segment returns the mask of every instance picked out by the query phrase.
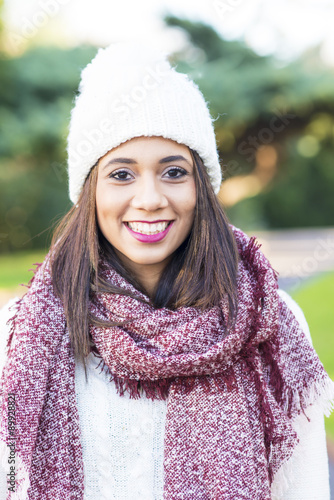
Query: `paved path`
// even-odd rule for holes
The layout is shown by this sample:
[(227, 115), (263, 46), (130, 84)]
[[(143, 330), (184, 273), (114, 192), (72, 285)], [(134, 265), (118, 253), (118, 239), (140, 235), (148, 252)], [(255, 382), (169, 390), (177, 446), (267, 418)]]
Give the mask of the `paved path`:
[(274, 269), (279, 272), (279, 281), (282, 288), (294, 291), (308, 280), (318, 274), (334, 270), (334, 228), (317, 228), (315, 229), (297, 229), (273, 231), (259, 231), (253, 233), (262, 245), (261, 249), (270, 261)]

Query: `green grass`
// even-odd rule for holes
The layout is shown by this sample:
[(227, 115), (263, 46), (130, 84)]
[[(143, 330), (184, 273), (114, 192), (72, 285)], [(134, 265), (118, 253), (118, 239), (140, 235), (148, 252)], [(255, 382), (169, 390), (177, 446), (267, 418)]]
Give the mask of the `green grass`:
[[(293, 294), (293, 297), (302, 308), (309, 325), (312, 338), (313, 344), (326, 370), (332, 379), (334, 379), (334, 282), (334, 273), (331, 272), (309, 282), (304, 287)], [(334, 440), (334, 411), (331, 416), (325, 421), (326, 429), (328, 436)]]
[(34, 263), (38, 263), (43, 261), (45, 256), (45, 252), (41, 251), (20, 252), (18, 253), (0, 255), (0, 289), (15, 289), (21, 284), (27, 284), (33, 275), (33, 273), (28, 270), (34, 268)]

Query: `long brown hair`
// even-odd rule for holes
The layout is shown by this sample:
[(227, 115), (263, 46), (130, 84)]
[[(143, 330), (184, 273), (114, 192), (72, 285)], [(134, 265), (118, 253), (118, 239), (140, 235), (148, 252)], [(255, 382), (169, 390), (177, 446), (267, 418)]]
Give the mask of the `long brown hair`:
[[(237, 275), (238, 253), (234, 237), (225, 214), (212, 188), (205, 166), (197, 153), (191, 150), (194, 163), (194, 173), (197, 198), (193, 225), (190, 234), (175, 252), (160, 277), (155, 294), (149, 299), (154, 307), (176, 309), (182, 306), (192, 306), (204, 310), (219, 304), (223, 297), (228, 299), (229, 311), (229, 323), (233, 322), (237, 304)], [(97, 163), (91, 170), (85, 182), (77, 205), (73, 206), (60, 222), (54, 234), (51, 246), (51, 270), (55, 293), (62, 300), (68, 328), (75, 356), (81, 359), (86, 370), (85, 358), (89, 354), (92, 344), (89, 332), (89, 324), (109, 325), (89, 315), (89, 302), (95, 291), (128, 295), (132, 294), (102, 279), (99, 275), (98, 263), (102, 256), (114, 269), (139, 290), (146, 294), (142, 286), (118, 258), (112, 246), (104, 237), (97, 224), (95, 197), (98, 171)]]

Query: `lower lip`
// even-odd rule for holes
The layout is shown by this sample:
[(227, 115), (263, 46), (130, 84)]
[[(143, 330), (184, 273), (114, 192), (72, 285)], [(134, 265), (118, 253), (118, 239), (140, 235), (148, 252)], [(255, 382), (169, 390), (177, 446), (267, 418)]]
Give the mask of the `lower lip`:
[(165, 230), (159, 233), (154, 234), (150, 235), (139, 233), (134, 231), (125, 223), (124, 223), (126, 227), (132, 236), (139, 241), (146, 243), (151, 243), (161, 241), (167, 234), (171, 228), (174, 222), (174, 221), (169, 224)]

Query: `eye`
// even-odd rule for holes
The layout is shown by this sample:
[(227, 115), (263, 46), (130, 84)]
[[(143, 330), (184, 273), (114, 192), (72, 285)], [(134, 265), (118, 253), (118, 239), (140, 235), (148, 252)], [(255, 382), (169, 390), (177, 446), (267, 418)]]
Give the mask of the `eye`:
[(171, 179), (180, 178), (188, 174), (188, 172), (184, 169), (180, 167), (171, 167), (165, 174), (167, 177)]
[(132, 178), (130, 173), (128, 171), (124, 170), (118, 170), (111, 173), (110, 173), (108, 177), (113, 178), (117, 180), (124, 181), (130, 180)]

